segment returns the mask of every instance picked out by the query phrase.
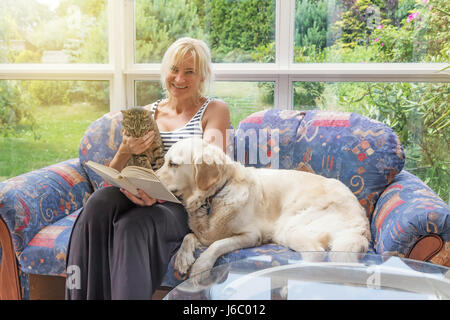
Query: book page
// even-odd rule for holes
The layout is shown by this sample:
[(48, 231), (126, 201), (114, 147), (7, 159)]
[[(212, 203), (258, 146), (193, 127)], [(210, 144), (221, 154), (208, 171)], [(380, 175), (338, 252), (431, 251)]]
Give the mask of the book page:
[(154, 181), (160, 181), (152, 169), (145, 168), (136, 166), (128, 166), (121, 171), (122, 175), (126, 177), (141, 178)]
[(103, 179), (113, 185), (127, 190), (133, 194), (139, 196), (137, 189), (141, 189), (151, 197), (156, 199), (174, 202), (181, 203), (160, 181), (152, 169), (142, 168), (143, 167), (130, 166), (123, 169), (121, 173), (114, 169), (91, 161), (89, 161), (85, 164)]
[(86, 164), (89, 168), (93, 170), (98, 174), (100, 175), (99, 172), (112, 178), (116, 179), (119, 177), (120, 173), (120, 172), (113, 168), (94, 162), (89, 160)]
[(142, 190), (151, 197), (156, 199), (174, 202), (181, 203), (160, 181), (155, 181), (147, 179), (140, 178), (136, 178), (128, 176), (127, 178), (133, 185)]
[(139, 195), (136, 187), (134, 186), (116, 170), (113, 168), (104, 166), (104, 165), (91, 161), (89, 161), (85, 164), (104, 180), (113, 185), (117, 187), (123, 188), (135, 195)]

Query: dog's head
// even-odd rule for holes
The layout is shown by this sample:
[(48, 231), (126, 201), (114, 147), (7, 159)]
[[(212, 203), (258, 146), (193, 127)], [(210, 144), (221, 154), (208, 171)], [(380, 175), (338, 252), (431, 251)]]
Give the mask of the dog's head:
[(177, 196), (181, 196), (185, 199), (193, 193), (198, 191), (202, 192), (207, 196), (216, 190), (216, 186), (220, 186), (229, 178), (232, 161), (219, 147), (208, 143), (199, 138), (188, 138), (177, 142), (172, 146), (166, 154), (164, 164), (156, 173), (162, 182)]

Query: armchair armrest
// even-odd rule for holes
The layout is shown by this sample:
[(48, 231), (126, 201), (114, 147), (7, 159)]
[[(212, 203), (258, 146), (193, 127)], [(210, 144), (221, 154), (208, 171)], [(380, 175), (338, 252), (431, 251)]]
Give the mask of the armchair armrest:
[(14, 249), (10, 233), (4, 221), (0, 215), (0, 284), (0, 300), (21, 300), (21, 295), (20, 284), (16, 257), (14, 253)]
[(0, 183), (0, 215), (9, 229), (17, 257), (37, 233), (44, 227), (51, 224), (64, 217), (81, 207), (93, 191), (90, 183), (78, 159), (72, 159), (12, 178)]
[(371, 229), (375, 251), (381, 254), (388, 254), (437, 263), (443, 265), (449, 265), (450, 247), (450, 211), (449, 206), (418, 178), (407, 171), (403, 170), (385, 190), (377, 201), (374, 212), (371, 218)]

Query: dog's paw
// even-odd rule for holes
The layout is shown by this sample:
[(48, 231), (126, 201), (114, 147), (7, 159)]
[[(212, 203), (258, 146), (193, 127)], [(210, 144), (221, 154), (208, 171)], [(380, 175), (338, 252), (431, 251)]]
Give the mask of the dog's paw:
[(202, 254), (195, 262), (192, 266), (189, 273), (189, 277), (193, 277), (203, 273), (205, 277), (208, 272), (207, 271), (211, 270), (214, 264), (213, 260), (212, 263), (210, 259), (202, 259)]
[(189, 270), (194, 263), (195, 262), (195, 258), (193, 254), (193, 253), (179, 250), (177, 254), (175, 259), (174, 268), (177, 271), (181, 274), (188, 274)]
[(214, 283), (211, 276), (211, 272), (210, 270), (206, 270), (199, 273), (191, 274), (189, 279), (192, 284), (196, 289), (200, 289), (201, 288), (203, 289), (208, 287), (212, 284)]

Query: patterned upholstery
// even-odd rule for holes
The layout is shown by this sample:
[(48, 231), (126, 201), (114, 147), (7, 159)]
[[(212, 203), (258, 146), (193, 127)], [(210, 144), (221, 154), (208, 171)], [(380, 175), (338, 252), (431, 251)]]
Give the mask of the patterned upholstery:
[(121, 130), (122, 130), (122, 112), (111, 112), (98, 119), (91, 124), (86, 131), (81, 141), (79, 152), (79, 157), (81, 165), (88, 176), (94, 190), (96, 190), (104, 186), (104, 180), (93, 171), (85, 165), (88, 160), (108, 165), (113, 158), (122, 140)]
[[(420, 237), (431, 233), (440, 235), (444, 241), (447, 248), (450, 246), (450, 214), (449, 206), (418, 178), (407, 171), (402, 171), (384, 191), (378, 201), (374, 211), (371, 226), (371, 232), (374, 237), (374, 245), (376, 252), (390, 255), (405, 256), (411, 248), (411, 245)], [(447, 251), (447, 258), (449, 257), (450, 251)]]
[[(246, 165), (257, 167), (269, 167), (301, 170), (340, 180), (351, 189), (365, 209), (369, 218), (380, 194), (402, 169), (404, 164), (404, 155), (402, 147), (395, 133), (389, 128), (381, 123), (353, 113), (338, 112), (315, 110), (306, 112), (281, 110), (273, 109), (256, 113), (241, 122), (236, 132), (236, 149), (237, 160)], [(258, 150), (252, 150), (251, 144), (257, 146)], [(256, 143), (247, 143), (253, 139)]]
[(11, 231), (17, 256), (19, 256), (36, 234), (43, 228), (51, 225), (82, 207), (84, 202), (92, 192), (91, 186), (84, 172), (81, 168), (78, 159), (73, 159), (9, 179), (0, 184), (0, 213)]
[[(391, 129), (381, 123), (356, 114), (315, 110), (306, 112), (272, 109), (255, 113), (242, 121), (235, 132), (234, 144), (227, 147), (228, 154), (247, 166), (304, 170), (339, 179), (351, 189), (365, 208), (370, 219), (373, 241), (370, 251), (405, 256), (419, 237), (431, 233), (439, 234), (446, 243), (443, 255), (448, 257), (450, 249), (450, 208), (414, 175), (402, 170), (404, 162), (403, 150), (396, 136)], [(91, 124), (80, 143), (79, 158), (63, 162), (16, 177), (0, 183), (0, 213), (11, 230), (17, 256), (21, 266), (20, 278), (25, 298), (29, 291), (28, 274), (64, 275), (65, 259), (70, 234), (74, 221), (82, 206), (93, 191), (104, 186), (104, 181), (84, 165), (89, 160), (107, 164), (111, 161), (121, 141), (121, 112), (107, 114)], [(237, 250), (218, 259), (216, 265), (260, 254), (284, 253), (288, 256), (295, 253), (284, 247), (273, 244), (267, 244), (259, 247)], [(162, 285), (174, 286), (186, 277), (173, 272), (173, 257)], [(198, 257), (203, 249), (196, 252)]]
[(28, 244), (18, 259), (22, 269), (28, 273), (50, 275), (57, 275), (61, 276), (65, 275), (65, 265), (67, 249), (72, 228), (77, 217), (81, 210), (80, 208), (73, 213), (40, 230)]

